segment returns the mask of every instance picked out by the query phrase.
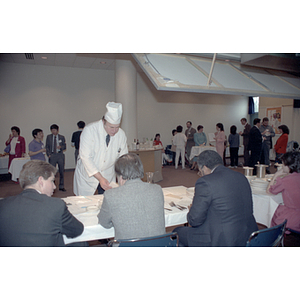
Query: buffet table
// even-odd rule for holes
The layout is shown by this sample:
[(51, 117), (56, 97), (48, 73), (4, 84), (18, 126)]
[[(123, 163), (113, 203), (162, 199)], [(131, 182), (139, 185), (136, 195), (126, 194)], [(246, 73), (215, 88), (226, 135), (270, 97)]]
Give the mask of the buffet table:
[[(99, 224), (97, 216), (103, 201), (103, 195), (94, 195), (92, 196), (80, 196), (68, 197), (63, 199), (66, 203), (71, 213), (80, 221), (84, 224), (84, 230), (82, 234), (75, 238), (68, 238), (64, 235), (64, 240), (65, 244), (77, 242), (96, 240), (110, 238), (114, 237), (114, 228), (106, 229)], [(178, 187), (163, 188), (165, 203), (165, 226), (168, 227), (183, 224), (187, 222), (188, 205), (192, 203), (193, 196), (186, 193), (186, 187), (182, 186), (176, 186)], [(181, 210), (176, 207), (171, 207), (169, 203), (172, 202), (183, 206), (187, 209)]]
[(216, 151), (216, 147), (208, 146), (193, 146), (191, 150), (190, 156), (190, 160), (192, 160), (195, 156), (199, 156), (200, 154), (201, 153), (206, 150), (211, 150)]
[(13, 174), (11, 179), (14, 181), (18, 181), (16, 180), (18, 179), (23, 166), (26, 162), (30, 161), (30, 157), (26, 157), (22, 158), (14, 158), (11, 162), (10, 168), (9, 169), (9, 173)]

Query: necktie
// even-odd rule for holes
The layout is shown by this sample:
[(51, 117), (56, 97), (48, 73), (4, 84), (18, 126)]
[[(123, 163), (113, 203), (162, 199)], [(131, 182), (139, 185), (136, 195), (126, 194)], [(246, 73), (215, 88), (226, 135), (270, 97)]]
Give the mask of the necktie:
[(106, 145), (108, 146), (110, 140), (110, 136), (111, 135), (107, 134), (106, 139)]
[(56, 136), (54, 136), (54, 146), (53, 153), (57, 153), (57, 143)]

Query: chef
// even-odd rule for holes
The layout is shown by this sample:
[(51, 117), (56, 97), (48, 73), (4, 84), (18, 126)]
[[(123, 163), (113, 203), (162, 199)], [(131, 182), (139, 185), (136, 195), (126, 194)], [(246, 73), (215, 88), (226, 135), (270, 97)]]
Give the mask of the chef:
[(106, 106), (107, 110), (104, 116), (101, 120), (88, 124), (82, 132), (80, 141), (79, 158), (76, 167), (74, 177), (73, 191), (76, 196), (84, 196), (93, 195), (98, 188), (98, 194), (103, 194), (105, 190), (112, 188), (110, 183), (115, 181), (116, 178), (114, 168), (115, 161), (124, 154), (128, 153), (127, 142), (127, 138), (124, 131), (120, 127), (122, 112), (122, 104), (113, 102), (108, 102)]

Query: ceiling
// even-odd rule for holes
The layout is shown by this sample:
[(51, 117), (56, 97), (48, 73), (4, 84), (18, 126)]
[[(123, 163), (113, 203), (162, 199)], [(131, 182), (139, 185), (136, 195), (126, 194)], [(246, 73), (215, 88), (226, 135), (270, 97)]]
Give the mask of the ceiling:
[[(217, 53), (215, 56), (215, 68), (212, 72), (212, 85), (208, 88), (203, 85), (200, 89), (191, 90), (190, 88), (178, 89), (187, 92), (217, 93), (232, 94), (241, 94), (248, 95), (251, 91), (244, 92), (238, 88), (227, 89), (221, 84), (218, 85), (218, 81), (215, 77), (218, 70), (217, 67), (223, 64), (230, 64), (231, 67), (238, 66), (240, 71), (252, 69), (256, 72), (267, 72), (272, 78), (278, 75), (273, 73), (280, 72), (287, 76), (291, 76), (300, 80), (300, 54), (292, 53), (287, 54), (249, 53)], [(145, 72), (157, 89), (179, 91), (171, 85), (166, 85), (162, 88), (153, 80), (141, 62), (137, 60), (137, 56), (147, 56), (147, 54), (109, 53), (15, 53), (2, 53), (0, 56), (0, 61), (8, 63), (39, 65), (63, 67), (111, 70), (115, 70), (115, 60), (119, 59), (126, 60), (131, 60), (135, 65), (138, 72)], [(162, 54), (161, 57), (165, 58), (173, 56), (187, 60), (202, 72), (208, 78), (209, 71), (204, 72), (200, 65), (196, 65), (198, 60), (206, 60), (208, 66), (213, 65), (214, 53), (177, 53), (175, 54)], [(276, 88), (270, 86), (268, 91), (272, 91), (271, 96), (279, 97), (288, 95), (285, 93), (277, 93)], [(180, 65), (176, 72), (181, 76), (184, 72)], [(294, 90), (290, 97), (295, 97), (295, 85), (293, 85)], [(222, 77), (228, 77), (225, 70)], [(190, 65), (188, 70), (195, 71)], [(154, 56), (159, 56), (159, 54), (148, 54)], [(216, 87), (212, 86), (215, 82), (218, 86)], [(300, 87), (296, 83), (296, 89)], [(177, 78), (169, 77), (176, 80)], [(268, 95), (264, 92), (263, 95)]]

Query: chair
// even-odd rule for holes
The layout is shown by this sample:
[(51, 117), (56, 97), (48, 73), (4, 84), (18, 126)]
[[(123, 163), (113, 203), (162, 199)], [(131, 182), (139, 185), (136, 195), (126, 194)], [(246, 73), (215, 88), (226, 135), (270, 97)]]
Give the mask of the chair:
[(133, 239), (122, 239), (110, 241), (108, 244), (109, 247), (178, 247), (178, 240), (179, 242), (178, 236), (176, 232), (171, 232), (173, 233), (169, 233), (157, 236), (148, 237)]
[(252, 233), (249, 238), (246, 245), (248, 247), (277, 247), (281, 244), (283, 247), (283, 241), (285, 230), (287, 220), (286, 219), (283, 223), (270, 228), (259, 230)]

